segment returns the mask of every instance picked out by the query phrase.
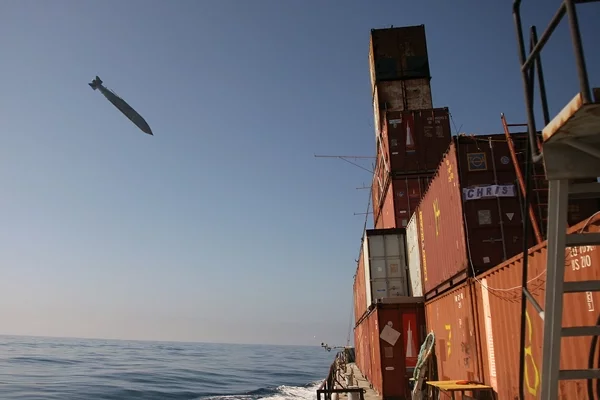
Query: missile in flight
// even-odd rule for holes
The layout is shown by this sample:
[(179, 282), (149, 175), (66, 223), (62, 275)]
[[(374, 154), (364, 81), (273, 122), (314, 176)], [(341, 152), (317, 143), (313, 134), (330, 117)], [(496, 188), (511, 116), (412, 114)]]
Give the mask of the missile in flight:
[(102, 85), (103, 82), (97, 75), (94, 80), (89, 85), (94, 90), (98, 90), (118, 109), (128, 118), (141, 130), (146, 134), (153, 135), (151, 128), (142, 116), (137, 112), (124, 100), (111, 90)]

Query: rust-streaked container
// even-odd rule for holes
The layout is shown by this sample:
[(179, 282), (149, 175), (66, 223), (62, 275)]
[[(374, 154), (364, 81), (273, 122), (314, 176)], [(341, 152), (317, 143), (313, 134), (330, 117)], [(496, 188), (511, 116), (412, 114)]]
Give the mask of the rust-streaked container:
[[(536, 221), (542, 233), (545, 231), (548, 215), (548, 182), (545, 177), (544, 166), (540, 164), (535, 166), (532, 181), (533, 192), (531, 197), (531, 201), (536, 217)], [(597, 199), (570, 199), (569, 202), (567, 223), (572, 226), (588, 218), (600, 209), (600, 201)], [(515, 149), (516, 160), (518, 161), (521, 171), (524, 177), (526, 157), (524, 150), (528, 145), (527, 139), (529, 133), (512, 133), (511, 136)], [(573, 181), (573, 183), (587, 183), (596, 182), (596, 179), (581, 179)], [(518, 188), (523, 193), (524, 189)], [(522, 183), (524, 188), (525, 182)]]
[(381, 130), (383, 117), (386, 112), (393, 111), (432, 109), (433, 105), (430, 84), (428, 79), (413, 79), (406, 81), (380, 82), (375, 86), (373, 94), (374, 123), (376, 136), (378, 136)]
[(425, 304), (427, 327), (428, 331), (433, 331), (436, 339), (435, 348), (438, 376), (439, 380), (469, 380), (482, 381), (482, 362), (479, 335), (479, 320), (474, 313), (474, 298), (471, 283), (465, 283), (443, 294)]
[[(481, 337), (484, 381), (497, 391), (499, 399), (512, 399), (519, 398), (519, 343), (520, 335), (522, 254), (509, 260), (477, 277), (474, 285)], [(528, 301), (526, 320), (526, 369), (525, 388), (527, 399), (538, 399), (541, 392), (543, 321)], [(595, 326), (600, 316), (600, 293), (594, 292), (565, 294), (562, 326)], [(565, 281), (600, 280), (600, 248), (596, 246), (568, 248), (565, 255), (566, 268)], [(597, 364), (598, 348), (593, 348), (591, 337), (562, 338), (561, 359), (561, 369), (588, 369), (588, 360), (591, 354), (595, 355), (594, 368)], [(546, 271), (547, 241), (530, 249), (528, 265), (529, 280), (528, 287), (540, 305), (544, 306)], [(587, 382), (582, 380), (572, 380), (559, 382), (559, 399), (570, 400), (587, 400)], [(569, 229), (570, 232), (577, 232), (584, 228), (584, 232), (600, 232), (600, 216), (596, 216), (587, 224), (583, 222)]]
[(393, 177), (388, 174), (386, 181), (388, 182), (384, 197), (378, 198), (380, 204), (375, 204), (373, 208), (375, 225), (376, 229), (405, 228), (427, 189), (432, 179), (432, 174), (428, 175), (406, 176)]
[(391, 400), (410, 399), (410, 391), (408, 383), (418, 358), (418, 354), (425, 335), (424, 303), (385, 304), (381, 303), (375, 306), (369, 314), (355, 326), (355, 344), (359, 368), (372, 385), (374, 390), (385, 400)]
[(356, 364), (367, 380), (371, 381), (372, 377), (371, 364), (371, 342), (369, 328), (369, 321), (365, 319), (366, 320), (357, 319), (357, 324), (354, 330), (354, 336)]
[(430, 74), (425, 31), (424, 25), (379, 29), (371, 29), (369, 58), (371, 81), (371, 87), (374, 87), (377, 82), (419, 78), (430, 78)]
[(376, 208), (374, 208), (374, 213), (375, 229), (384, 229), (395, 228), (396, 226), (394, 206), (393, 186), (389, 180), (387, 183), (387, 188), (384, 193), (382, 198), (379, 199), (381, 204)]
[(419, 207), (421, 235), (421, 254), (424, 288), (427, 299), (463, 281), (470, 275), (484, 271), (521, 252), (522, 248), (522, 218), (515, 171), (510, 159), (508, 146), (504, 135), (454, 137)]
[(386, 111), (382, 131), (383, 144), (382, 149), (387, 152), (386, 157), (389, 161), (388, 166), (393, 174), (413, 174), (434, 173), (438, 167), (451, 141), (451, 134), (449, 112), (448, 108), (433, 109), (413, 111)]
[(365, 277), (365, 273), (364, 254), (363, 247), (361, 244), (361, 249), (357, 266), (356, 274), (354, 278), (353, 292), (354, 294), (354, 313), (355, 321), (359, 321), (362, 316), (366, 313), (367, 309), (366, 286)]

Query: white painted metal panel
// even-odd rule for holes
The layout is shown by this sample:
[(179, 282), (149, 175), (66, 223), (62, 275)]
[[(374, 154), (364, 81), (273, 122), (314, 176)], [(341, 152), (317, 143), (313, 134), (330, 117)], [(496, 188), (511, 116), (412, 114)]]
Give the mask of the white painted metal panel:
[(415, 212), (407, 225), (406, 236), (406, 242), (408, 257), (409, 278), (411, 283), (412, 296), (420, 297), (423, 296), (421, 265), (421, 260), (419, 244), (418, 229), (418, 217), (417, 219), (418, 212)]
[(378, 300), (391, 297), (405, 296), (409, 296), (407, 273), (405, 242), (405, 234), (391, 229), (389, 235), (380, 231), (376, 234), (372, 234), (367, 233), (363, 242), (363, 250), (365, 266), (365, 274), (367, 306), (369, 306)]
[(407, 282), (403, 279), (395, 279), (373, 279), (371, 282), (373, 302), (377, 302), (377, 300), (393, 297), (407, 296)]

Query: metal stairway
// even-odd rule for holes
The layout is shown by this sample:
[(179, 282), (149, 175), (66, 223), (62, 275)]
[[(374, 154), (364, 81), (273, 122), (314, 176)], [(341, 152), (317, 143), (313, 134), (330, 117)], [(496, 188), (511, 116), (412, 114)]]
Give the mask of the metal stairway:
[[(591, 379), (600, 379), (600, 369), (560, 370), (561, 350), (561, 337), (600, 336), (600, 326), (562, 327), (563, 311), (563, 294), (568, 293), (577, 293), (600, 290), (600, 281), (564, 281), (566, 247), (600, 245), (600, 233), (590, 233), (566, 234), (569, 198), (600, 198), (600, 184), (596, 182), (579, 184), (569, 183), (574, 180), (600, 177), (600, 89), (594, 89), (594, 100), (589, 85), (576, 11), (576, 3), (591, 3), (599, 0), (564, 0), (554, 17), (538, 41), (535, 27), (531, 27), (530, 53), (526, 55), (520, 12), (521, 0), (514, 0), (513, 13), (518, 42), (522, 77), (525, 92), (531, 160), (535, 163), (543, 161), (549, 185), (548, 223), (547, 272), (544, 311), (527, 290), (527, 257), (523, 258), (521, 340), (520, 391), (521, 399), (525, 398), (524, 384), (524, 352), (526, 300), (530, 301), (544, 320), (541, 385), (541, 400), (558, 400), (559, 380), (572, 380), (587, 379), (591, 389)], [(540, 51), (565, 15), (568, 20), (572, 43), (574, 48), (580, 87), (577, 95), (550, 122), (541, 62)], [(545, 127), (542, 131), (543, 142), (541, 154), (536, 144), (536, 129), (533, 105), (534, 93), (534, 79), (537, 71)], [(526, 205), (531, 193), (531, 187), (527, 184)], [(525, 178), (530, 182), (530, 175)]]

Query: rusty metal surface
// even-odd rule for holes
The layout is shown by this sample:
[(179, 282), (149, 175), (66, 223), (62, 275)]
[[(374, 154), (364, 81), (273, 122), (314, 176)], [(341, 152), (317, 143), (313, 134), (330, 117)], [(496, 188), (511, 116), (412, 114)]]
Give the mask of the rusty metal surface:
[[(499, 399), (509, 399), (518, 398), (519, 390), (519, 342), (520, 324), (522, 256), (519, 255), (477, 277), (474, 284), (481, 337), (484, 381), (497, 390)], [(525, 384), (527, 399), (538, 399), (540, 394), (542, 359), (543, 322), (529, 302), (526, 317), (527, 324), (525, 349), (526, 353), (526, 375)], [(564, 300), (563, 326), (589, 326), (596, 325), (600, 314), (600, 292), (566, 294)], [(566, 268), (565, 281), (600, 280), (600, 249), (596, 246), (568, 248), (565, 255)], [(598, 349), (592, 347), (592, 337), (562, 338), (561, 361), (561, 369), (587, 369), (590, 354), (594, 354), (594, 368), (598, 368)], [(545, 293), (546, 242), (531, 248), (528, 265), (529, 279), (528, 287), (538, 302), (543, 305)], [(569, 400), (579, 400), (588, 399), (586, 381), (560, 381), (560, 399)], [(583, 222), (569, 229), (570, 232), (580, 231), (585, 226), (584, 231), (600, 232), (600, 217), (596, 216), (587, 224)]]
[(375, 205), (373, 210), (374, 214), (375, 228), (380, 229), (394, 228), (395, 226), (394, 212), (393, 191), (393, 186), (390, 181), (388, 181), (386, 190), (378, 200), (380, 205)]
[(374, 205), (374, 216), (375, 226), (377, 229), (400, 228), (405, 228), (427, 189), (431, 181), (432, 174), (424, 175), (398, 177), (392, 178), (389, 174), (386, 179), (388, 183), (387, 189), (383, 198), (377, 198), (381, 206)]
[(410, 218), (417, 208), (427, 189), (431, 181), (431, 175), (426, 176), (394, 178), (392, 181), (394, 198), (394, 222), (397, 227), (406, 227)]
[(447, 108), (432, 109), (415, 111), (386, 111), (382, 131), (383, 143), (382, 150), (388, 152), (389, 167), (393, 173), (409, 174), (429, 172), (434, 172), (438, 166), (451, 141), (451, 134), (449, 112)]
[[(482, 137), (462, 138), (457, 141), (460, 182), (463, 192), (463, 212), (465, 216), (465, 227), (469, 241), (468, 251), (470, 255), (473, 268), (477, 271), (488, 269), (522, 252), (522, 226), (523, 220), (518, 192), (516, 172), (510, 160), (510, 151), (504, 135), (487, 135)], [(500, 194), (505, 195), (504, 188), (512, 187), (513, 196), (488, 198), (475, 198), (482, 187), (490, 184), (501, 185)], [(532, 245), (534, 244), (533, 235), (530, 235)], [(489, 189), (485, 188), (484, 193)]]
[(371, 80), (371, 86), (380, 81), (419, 78), (429, 78), (430, 76), (425, 29), (424, 25), (371, 30), (369, 55)]
[[(423, 303), (416, 304), (379, 304), (355, 329), (355, 338), (358, 338), (360, 344), (356, 348), (359, 368), (372, 385), (375, 391), (384, 398), (410, 398), (409, 392), (408, 381), (412, 374), (412, 369), (416, 364), (421, 343), (424, 339), (425, 326), (424, 309)], [(365, 343), (364, 337), (369, 337), (369, 344)]]
[(373, 103), (376, 135), (382, 127), (382, 122), (385, 112), (396, 111), (432, 109), (433, 107), (430, 83), (428, 79), (414, 79), (407, 81), (401, 81), (381, 82), (377, 84), (374, 90)]
[(470, 283), (465, 283), (425, 304), (425, 308), (428, 331), (434, 331), (436, 340), (435, 345), (435, 352), (437, 361), (438, 380), (482, 380), (482, 368), (478, 322), (479, 321), (474, 314), (473, 302), (474, 298)]
[(470, 275), (484, 271), (517, 254), (522, 250), (522, 218), (515, 171), (510, 159), (508, 146), (504, 135), (487, 135), (483, 136), (467, 136), (454, 138), (420, 206), (419, 214), (422, 221), (421, 254), (425, 292), (431, 292), (435, 289), (443, 290), (462, 281)]
[(428, 292), (466, 268), (467, 264), (467, 256), (462, 210), (460, 187), (458, 180), (457, 162), (454, 142), (444, 158), (419, 207), (419, 213), (420, 243), (424, 292)]
[(356, 359), (356, 364), (367, 380), (371, 381), (372, 377), (371, 368), (371, 354), (370, 341), (369, 324), (366, 320), (355, 327), (354, 334), (355, 351)]
[(364, 255), (363, 246), (361, 246), (360, 256), (358, 261), (357, 266), (356, 274), (354, 278), (353, 292), (354, 294), (354, 313), (355, 321), (359, 321), (362, 316), (366, 313), (367, 309), (366, 289), (365, 280), (365, 274)]
[[(532, 228), (534, 232), (539, 232), (539, 244), (545, 239), (545, 228), (547, 223), (548, 213), (548, 182), (545, 176), (544, 166), (541, 164), (535, 164), (532, 180), (532, 186), (533, 190), (531, 200), (529, 215), (532, 222)], [(525, 190), (525, 183), (523, 175), (526, 164), (526, 155), (525, 150), (528, 145), (527, 140), (528, 133), (509, 133), (514, 151), (514, 154), (511, 150), (511, 157), (518, 179), (519, 187), (523, 198)], [(568, 225), (572, 226), (593, 215), (600, 207), (599, 199), (570, 199), (568, 211)], [(586, 183), (595, 182), (597, 179), (580, 179), (572, 181), (575, 183)], [(511, 148), (511, 143), (507, 141), (509, 148)]]
[(365, 342), (369, 342), (365, 338), (365, 328), (366, 324), (361, 324), (354, 327), (354, 333), (355, 358), (355, 362), (360, 371), (366, 376), (366, 366), (365, 362), (366, 360), (365, 353), (369, 353), (365, 346)]

